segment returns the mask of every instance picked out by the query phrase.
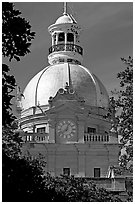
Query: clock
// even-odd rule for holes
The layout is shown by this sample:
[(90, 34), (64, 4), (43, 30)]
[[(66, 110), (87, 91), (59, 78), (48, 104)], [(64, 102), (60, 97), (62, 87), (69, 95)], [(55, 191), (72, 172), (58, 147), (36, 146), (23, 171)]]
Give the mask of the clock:
[(60, 137), (66, 139), (68, 139), (73, 138), (76, 133), (77, 129), (75, 123), (73, 121), (69, 120), (61, 120), (63, 121), (59, 121), (59, 123), (57, 125), (57, 132), (59, 136)]

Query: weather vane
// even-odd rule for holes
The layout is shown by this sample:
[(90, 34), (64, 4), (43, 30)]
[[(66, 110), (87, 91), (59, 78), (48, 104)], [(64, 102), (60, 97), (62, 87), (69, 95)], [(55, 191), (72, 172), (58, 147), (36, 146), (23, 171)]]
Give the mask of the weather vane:
[(62, 14), (67, 14), (67, 2), (64, 2), (64, 13)]

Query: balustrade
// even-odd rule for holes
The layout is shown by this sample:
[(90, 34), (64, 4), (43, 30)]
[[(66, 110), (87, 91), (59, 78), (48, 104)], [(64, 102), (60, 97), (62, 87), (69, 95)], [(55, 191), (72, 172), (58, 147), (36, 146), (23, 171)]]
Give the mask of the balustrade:
[(91, 133), (85, 133), (84, 136), (84, 141), (87, 142), (109, 142), (109, 135), (107, 135), (105, 134), (106, 135), (100, 134), (94, 134), (96, 133), (92, 134), (93, 133), (89, 134)]
[(54, 45), (49, 48), (49, 54), (54, 53), (52, 52), (65, 51), (70, 51), (80, 53), (78, 54), (83, 55), (83, 50), (80, 46), (73, 44), (56, 44), (58, 45)]
[(26, 142), (46, 142), (46, 144), (49, 140), (49, 135), (45, 133), (41, 134), (42, 133), (28, 133), (26, 134), (25, 132), (25, 134), (22, 138), (23, 141)]
[[(41, 142), (48, 143), (49, 141), (49, 134), (45, 133), (26, 133), (22, 136), (22, 140), (25, 142), (32, 142), (43, 143)], [(102, 134), (89, 133), (85, 133), (84, 136), (84, 141), (85, 143), (94, 142), (109, 142), (109, 135), (105, 134), (104, 135)]]

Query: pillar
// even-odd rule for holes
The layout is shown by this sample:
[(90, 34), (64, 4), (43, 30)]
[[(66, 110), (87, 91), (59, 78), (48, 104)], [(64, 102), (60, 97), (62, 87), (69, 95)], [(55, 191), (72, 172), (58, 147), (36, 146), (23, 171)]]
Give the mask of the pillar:
[(56, 33), (56, 46), (58, 43), (58, 33)]
[(84, 122), (82, 121), (78, 121), (78, 133), (77, 131), (78, 134), (77, 141), (81, 143), (84, 143)]
[(49, 143), (55, 143), (56, 142), (55, 139), (55, 124), (53, 123), (54, 124), (49, 124)]
[(52, 47), (54, 44), (54, 35), (52, 35)]
[(76, 35), (74, 33), (74, 44), (76, 44)]
[(65, 52), (66, 50), (67, 38), (67, 33), (65, 31)]

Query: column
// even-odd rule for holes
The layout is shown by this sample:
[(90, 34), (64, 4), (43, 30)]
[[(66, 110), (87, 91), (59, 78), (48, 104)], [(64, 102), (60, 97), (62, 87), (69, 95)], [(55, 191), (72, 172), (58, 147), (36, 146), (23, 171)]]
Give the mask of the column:
[(84, 122), (82, 121), (78, 121), (78, 142), (80, 143), (84, 143)]
[(83, 145), (77, 144), (78, 152), (78, 175), (81, 177), (85, 177), (86, 173), (86, 168), (85, 170), (86, 167), (86, 163), (85, 165), (86, 160), (85, 162), (86, 158), (85, 160), (86, 154), (85, 155), (86, 147), (87, 146)]
[(55, 143), (56, 141), (55, 135), (56, 137), (55, 128), (55, 121), (50, 121), (49, 126), (49, 143)]
[(56, 33), (56, 46), (58, 43), (58, 33)]
[(76, 44), (76, 35), (74, 33), (74, 44)]
[(54, 33), (52, 36), (52, 47), (54, 44)]
[(67, 38), (67, 33), (65, 31), (65, 52), (66, 50)]

